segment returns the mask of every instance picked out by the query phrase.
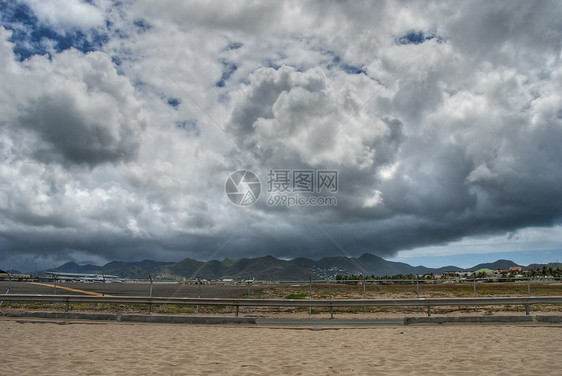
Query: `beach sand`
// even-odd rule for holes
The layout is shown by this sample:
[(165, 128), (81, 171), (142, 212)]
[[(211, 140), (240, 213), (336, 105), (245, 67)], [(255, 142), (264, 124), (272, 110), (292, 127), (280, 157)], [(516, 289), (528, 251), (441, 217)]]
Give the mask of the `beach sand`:
[(0, 375), (207, 375), (411, 375), (562, 375), (562, 327), (555, 325), (438, 325), (310, 330), (304, 329), (281, 329), (246, 326), (201, 326), (197, 325), (59, 321), (48, 320), (0, 319)]

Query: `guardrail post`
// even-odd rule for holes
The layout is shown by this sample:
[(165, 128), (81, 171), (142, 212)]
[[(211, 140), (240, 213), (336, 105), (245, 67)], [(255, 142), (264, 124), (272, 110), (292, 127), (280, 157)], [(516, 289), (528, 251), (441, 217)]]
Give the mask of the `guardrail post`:
[[(312, 300), (312, 277), (310, 274), (309, 279), (309, 299)], [(310, 305), (309, 310), (309, 315), (313, 314), (312, 313), (312, 308)]]
[(431, 307), (428, 303), (427, 309), (427, 313), (429, 318), (431, 315)]
[[(475, 299), (477, 297), (476, 282), (476, 278), (474, 275), (473, 280), (473, 287), (474, 295)], [(474, 306), (475, 313), (476, 312), (478, 311), (477, 306)]]
[(530, 280), (530, 277), (529, 277), (527, 282), (528, 292), (528, 296), (531, 296)]
[[(364, 276), (363, 281), (363, 299), (366, 300), (366, 280)], [(366, 308), (368, 307), (364, 306), (363, 307), (363, 312), (366, 312)]]
[(65, 312), (69, 312), (69, 298), (67, 298), (66, 301)]
[[(247, 296), (249, 300), (251, 296), (250, 282), (247, 282)], [(248, 305), (247, 308), (247, 312), (250, 313), (250, 305)]]
[(238, 317), (239, 315), (239, 305), (236, 305), (235, 316)]
[[(329, 299), (332, 300), (332, 291), (331, 280), (329, 280)], [(330, 305), (330, 318), (333, 319), (333, 307), (331, 302)]]
[(526, 303), (528, 304), (525, 304), (526, 312), (527, 317), (529, 314), (530, 316), (530, 304)]
[[(10, 287), (8, 287), (8, 288), (5, 294), (6, 294), (6, 295), (10, 293)], [(4, 301), (0, 301), (0, 307), (3, 305)], [(10, 284), (11, 286), (11, 281)]]
[(147, 304), (148, 306), (148, 313), (150, 316), (151, 312), (152, 304), (152, 300), (150, 299), (149, 298), (149, 303)]
[[(198, 297), (200, 300), (201, 296), (201, 278), (198, 274), (197, 278), (198, 290)], [(196, 305), (196, 314), (199, 314), (199, 305)]]

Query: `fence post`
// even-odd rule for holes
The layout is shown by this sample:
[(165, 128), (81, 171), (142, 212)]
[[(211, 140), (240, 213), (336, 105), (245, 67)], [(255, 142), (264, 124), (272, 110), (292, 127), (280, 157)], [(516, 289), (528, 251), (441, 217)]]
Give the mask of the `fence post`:
[[(201, 298), (201, 290), (200, 275), (198, 275), (196, 279), (196, 283), (198, 284), (198, 298)], [(199, 314), (199, 305), (196, 305), (196, 314)]]
[[(472, 285), (474, 289), (474, 296), (476, 299), (476, 273), (473, 278), (472, 276)], [(478, 310), (478, 306), (474, 306), (474, 312), (477, 312)]]
[(153, 289), (153, 279), (150, 273), (149, 275), (150, 282), (150, 286), (149, 295), (150, 301), (148, 305), (148, 313), (150, 316), (151, 312), (151, 301)]
[[(309, 279), (309, 299), (312, 300), (312, 277), (310, 274)], [(312, 306), (310, 306), (309, 309), (309, 315), (313, 314), (312, 313)]]
[(420, 296), (419, 281), (419, 279), (416, 279), (417, 291), (417, 297), (419, 300)]
[[(251, 282), (247, 282), (247, 297), (249, 300), (251, 296), (250, 283)], [(247, 307), (247, 312), (250, 313), (250, 308), (251, 308), (249, 304)]]
[(528, 296), (531, 296), (530, 280), (530, 277), (528, 277), (527, 285), (528, 289)]
[[(364, 276), (363, 281), (363, 299), (366, 300), (366, 279)], [(368, 307), (364, 306), (363, 309), (364, 312), (366, 312), (366, 308)]]
[[(56, 277), (53, 277), (53, 283), (54, 293), (52, 294), (56, 295), (57, 286), (56, 285)], [(52, 305), (52, 307), (55, 308), (56, 304), (53, 300)]]
[[(8, 295), (10, 293), (11, 285), (11, 278), (10, 280), (10, 284), (5, 294)], [(0, 301), (0, 308), (3, 305), (4, 301)]]
[[(329, 280), (329, 300), (332, 300), (332, 293), (331, 280)], [(330, 318), (333, 319), (333, 307), (331, 303), (330, 306)]]

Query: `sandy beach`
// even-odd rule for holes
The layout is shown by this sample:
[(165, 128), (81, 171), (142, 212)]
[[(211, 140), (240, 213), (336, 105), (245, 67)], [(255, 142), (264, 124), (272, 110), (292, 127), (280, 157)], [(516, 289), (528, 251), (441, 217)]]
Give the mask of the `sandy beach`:
[(316, 330), (241, 326), (200, 326), (194, 325), (121, 323), (0, 319), (0, 351), (2, 355), (0, 374), (35, 375), (238, 375), (324, 375), (332, 374), (353, 375), (430, 375), (524, 375), (528, 374), (557, 375), (562, 374), (562, 327), (555, 325), (452, 325), (377, 327), (373, 328)]

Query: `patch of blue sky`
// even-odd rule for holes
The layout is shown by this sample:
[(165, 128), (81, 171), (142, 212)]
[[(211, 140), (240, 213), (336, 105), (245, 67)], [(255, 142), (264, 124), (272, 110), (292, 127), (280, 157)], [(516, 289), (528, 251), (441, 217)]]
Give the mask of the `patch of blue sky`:
[(225, 51), (231, 50), (235, 50), (240, 48), (244, 46), (245, 45), (241, 42), (230, 42), (225, 49)]
[(145, 32), (151, 29), (152, 27), (146, 20), (142, 19), (138, 19), (132, 22), (138, 32)]
[(446, 255), (408, 256), (408, 251), (399, 252), (395, 257), (385, 258), (390, 261), (400, 262), (404, 262), (414, 266), (421, 265), (428, 267), (438, 268), (451, 265), (463, 268), (471, 268), (481, 263), (490, 263), (502, 259), (508, 259), (520, 265), (526, 266), (532, 263), (543, 263), (558, 262), (562, 260), (562, 250), (557, 249), (555, 250), (537, 250), (504, 252), (499, 252), (476, 254), (475, 253)]
[(108, 35), (97, 30), (92, 29), (88, 36), (79, 30), (73, 29), (68, 29), (61, 33), (61, 32), (40, 23), (38, 19), (29, 7), (25, 4), (14, 1), (0, 1), (0, 24), (5, 28), (12, 31), (10, 42), (14, 43), (14, 53), (20, 61), (24, 60), (34, 55), (49, 55), (52, 50), (58, 53), (71, 48), (74, 48), (82, 52), (88, 52), (100, 49), (108, 40)]
[(177, 109), (179, 105), (180, 105), (182, 101), (178, 98), (171, 97), (167, 99), (167, 103), (172, 107)]
[(115, 66), (120, 66), (122, 64), (122, 60), (121, 57), (116, 55), (112, 55), (111, 58), (112, 61)]
[(347, 63), (341, 59), (341, 57), (330, 51), (326, 51), (325, 55), (326, 54), (333, 56), (330, 62), (327, 63), (327, 68), (331, 70), (335, 68), (343, 70), (346, 74), (367, 74), (364, 66), (359, 67), (355, 65)]
[[(155, 88), (151, 85), (145, 81), (139, 79), (135, 79), (131, 81), (131, 82), (136, 92), (140, 94), (141, 95), (152, 95), (154, 92)], [(162, 93), (163, 94), (159, 97), (162, 101), (165, 97), (166, 99), (166, 95)]]
[(406, 34), (400, 37), (396, 40), (398, 44), (404, 45), (411, 44), (418, 45), (416, 44), (421, 44), (429, 40), (436, 39), (440, 43), (444, 40), (432, 32), (426, 33), (419, 31), (411, 31)]
[(128, 60), (125, 56), (114, 55), (111, 55), (111, 60), (118, 75), (123, 76), (127, 75), (126, 74), (126, 67), (122, 64)]
[(269, 59), (265, 61), (265, 66), (269, 68), (273, 68), (273, 69), (277, 70), (282, 66), (275, 61), (276, 60)]
[(197, 136), (201, 135), (200, 134), (200, 130), (195, 120), (183, 120), (185, 121), (180, 121), (176, 122), (176, 127), (183, 130), (190, 135)]
[(360, 68), (355, 66), (343, 63), (344, 64), (340, 64), (340, 68), (345, 72), (349, 74), (365, 74), (365, 68), (363, 67)]
[(223, 66), (223, 72), (221, 77), (220, 80), (216, 82), (215, 86), (218, 87), (224, 87), (226, 83), (226, 82), (231, 76), (238, 68), (234, 63), (228, 61), (223, 59), (221, 62)]

